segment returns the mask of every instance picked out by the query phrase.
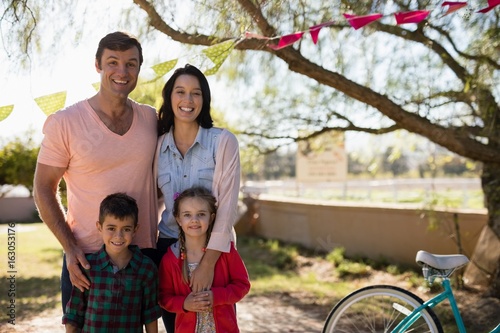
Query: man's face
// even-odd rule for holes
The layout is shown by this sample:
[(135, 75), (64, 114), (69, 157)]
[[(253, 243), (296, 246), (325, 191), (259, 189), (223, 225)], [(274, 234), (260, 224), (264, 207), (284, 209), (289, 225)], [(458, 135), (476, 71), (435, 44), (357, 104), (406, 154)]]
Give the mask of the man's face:
[(135, 46), (125, 51), (114, 51), (109, 49), (105, 49), (102, 55), (100, 68), (96, 59), (96, 70), (101, 76), (101, 84), (100, 91), (114, 95), (118, 95), (125, 98), (130, 94), (136, 86), (138, 77), (140, 71), (139, 52)]

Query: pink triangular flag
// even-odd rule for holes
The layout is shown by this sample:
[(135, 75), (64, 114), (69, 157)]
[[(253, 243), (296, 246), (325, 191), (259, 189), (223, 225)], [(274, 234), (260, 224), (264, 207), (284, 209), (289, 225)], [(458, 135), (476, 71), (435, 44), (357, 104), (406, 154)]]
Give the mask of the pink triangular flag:
[(271, 48), (275, 50), (278, 50), (288, 46), (291, 45), (303, 37), (304, 32), (297, 32), (297, 33), (286, 35), (281, 37), (279, 41), (278, 45), (267, 45)]
[(309, 30), (310, 33), (314, 44), (317, 44), (319, 32), (320, 32), (321, 28), (331, 25), (335, 22), (333, 21), (329, 21), (331, 22), (321, 23), (321, 24), (310, 27)]
[(463, 7), (467, 5), (467, 2), (458, 2), (450, 1), (446, 1), (442, 3), (442, 7), (447, 6), (449, 7), (444, 15), (447, 15), (458, 10)]
[(485, 13), (491, 10), (495, 7), (499, 5), (500, 5), (500, 0), (488, 0), (488, 7), (482, 9), (477, 12), (484, 13)]
[(347, 20), (350, 25), (356, 30), (370, 23), (379, 19), (384, 15), (380, 14), (372, 14), (363, 16), (359, 16), (348, 14), (343, 14), (344, 16)]
[(416, 10), (418, 11), (413, 11), (400, 13), (396, 13), (395, 16), (397, 24), (416, 23), (418, 23), (422, 21), (429, 15), (430, 11), (422, 10)]

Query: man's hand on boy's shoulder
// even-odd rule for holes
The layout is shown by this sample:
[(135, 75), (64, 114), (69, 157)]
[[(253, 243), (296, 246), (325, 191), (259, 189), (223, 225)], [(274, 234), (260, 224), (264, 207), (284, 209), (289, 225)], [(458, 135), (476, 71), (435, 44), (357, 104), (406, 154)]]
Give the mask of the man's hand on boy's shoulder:
[(81, 292), (85, 292), (83, 291), (90, 288), (90, 282), (87, 277), (83, 273), (81, 268), (90, 269), (90, 265), (87, 260), (82, 250), (76, 247), (71, 253), (67, 252), (66, 255), (66, 262), (67, 266), (70, 276), (70, 280), (73, 286), (77, 287)]

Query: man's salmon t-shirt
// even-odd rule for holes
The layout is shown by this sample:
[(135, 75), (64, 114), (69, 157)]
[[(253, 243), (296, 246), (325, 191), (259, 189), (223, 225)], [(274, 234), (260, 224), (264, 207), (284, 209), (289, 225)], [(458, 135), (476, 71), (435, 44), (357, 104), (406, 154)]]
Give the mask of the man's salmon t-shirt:
[(63, 176), (67, 186), (67, 222), (72, 230), (79, 245), (86, 254), (98, 251), (103, 243), (95, 224), (98, 220), (100, 203), (107, 195), (118, 192), (123, 192), (134, 198), (137, 202), (139, 210), (138, 229), (133, 242), (141, 248), (155, 248), (158, 219), (152, 170), (157, 138), (157, 118), (155, 109), (150, 106), (137, 103), (131, 100), (133, 112), (133, 121), (128, 131), (123, 136), (112, 132), (100, 119), (87, 100), (84, 100), (48, 116), (43, 128), (44, 135), (38, 158), (38, 163), (67, 169)]

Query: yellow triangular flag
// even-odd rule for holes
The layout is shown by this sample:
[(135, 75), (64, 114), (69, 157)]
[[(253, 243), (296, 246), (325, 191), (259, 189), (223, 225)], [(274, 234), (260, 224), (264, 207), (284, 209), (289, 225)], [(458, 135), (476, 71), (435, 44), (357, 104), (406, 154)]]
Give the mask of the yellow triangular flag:
[(178, 59), (174, 59), (158, 64), (157, 64), (151, 67), (156, 74), (158, 78), (163, 76), (175, 67), (177, 63)]
[(7, 105), (9, 106), (4, 106), (0, 107), (0, 121), (1, 121), (7, 118), (11, 113), (13, 111), (14, 105)]
[(99, 91), (100, 87), (100, 82), (96, 82), (92, 84), (93, 88), (97, 91)]
[(207, 77), (208, 76), (215, 74), (218, 71), (222, 64), (222, 62), (213, 67), (205, 71), (204, 73)]
[(60, 92), (35, 98), (35, 101), (40, 108), (47, 116), (61, 109), (65, 106), (66, 96), (66, 91), (62, 91), (64, 92)]
[(235, 45), (235, 41), (230, 39), (221, 43), (213, 45), (202, 51), (215, 65), (223, 64), (222, 63), (233, 49)]

